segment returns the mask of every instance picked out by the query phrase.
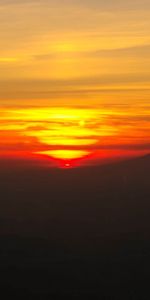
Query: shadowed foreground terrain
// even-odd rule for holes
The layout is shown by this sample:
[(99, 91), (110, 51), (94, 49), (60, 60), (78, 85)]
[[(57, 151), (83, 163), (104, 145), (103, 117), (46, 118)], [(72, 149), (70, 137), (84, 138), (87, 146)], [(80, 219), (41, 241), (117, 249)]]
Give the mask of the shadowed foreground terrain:
[(13, 296), (18, 299), (59, 299), (63, 297), (71, 299), (113, 299), (142, 299), (149, 299), (150, 249), (150, 155), (128, 161), (103, 166), (73, 169), (51, 169), (19, 164), (3, 161), (0, 162), (0, 270), (1, 274), (0, 289), (4, 299), (8, 296), (10, 300)]

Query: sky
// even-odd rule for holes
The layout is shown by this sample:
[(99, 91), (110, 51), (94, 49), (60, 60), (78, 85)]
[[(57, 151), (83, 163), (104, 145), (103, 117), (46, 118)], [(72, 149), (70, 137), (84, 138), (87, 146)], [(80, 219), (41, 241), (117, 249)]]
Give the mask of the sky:
[(25, 0), (0, 0), (0, 135), (0, 155), (18, 155), (25, 153), (47, 155), (54, 158), (69, 160), (81, 157), (94, 155), (97, 161), (103, 157), (132, 155), (150, 152), (150, 54), (150, 0), (144, 0), (125, 1), (119, 0)]

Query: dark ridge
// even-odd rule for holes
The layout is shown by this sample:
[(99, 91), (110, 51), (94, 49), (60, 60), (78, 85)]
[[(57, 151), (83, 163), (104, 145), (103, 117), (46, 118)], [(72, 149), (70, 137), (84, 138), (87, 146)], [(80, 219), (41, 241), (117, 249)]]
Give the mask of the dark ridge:
[(71, 169), (64, 169), (44, 168), (36, 165), (27, 165), (20, 164), (16, 166), (14, 161), (13, 167), (9, 162), (6, 166), (5, 161), (0, 162), (0, 256), (1, 275), (0, 290), (4, 295), (3, 299), (12, 297), (19, 299), (59, 299), (63, 297), (71, 299), (101, 299), (128, 300), (149, 299), (150, 239), (150, 155), (106, 165)]

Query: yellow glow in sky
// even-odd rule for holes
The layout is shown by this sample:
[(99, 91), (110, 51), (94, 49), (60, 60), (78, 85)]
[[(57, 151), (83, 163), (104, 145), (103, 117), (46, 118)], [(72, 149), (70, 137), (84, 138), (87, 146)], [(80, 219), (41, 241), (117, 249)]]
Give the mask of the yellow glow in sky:
[(50, 151), (38, 152), (36, 153), (47, 155), (53, 157), (57, 159), (67, 160), (71, 160), (84, 157), (85, 156), (89, 154), (89, 152), (88, 151), (74, 150), (52, 150), (54, 151)]
[(87, 153), (109, 152), (110, 157), (114, 150), (118, 153), (124, 153), (130, 151), (139, 153), (149, 151), (150, 121), (150, 30), (150, 0), (111, 0), (107, 1), (95, 0), (32, 0), (6, 1), (0, 0), (0, 134), (0, 153), (21, 153), (25, 152), (32, 153), (46, 153), (53, 157), (70, 158), (82, 156)]
[(0, 153), (6, 151), (10, 153), (14, 152), (18, 153), (28, 152), (31, 154), (37, 153), (50, 156), (58, 159), (73, 159), (86, 156), (88, 154), (96, 153), (101, 150), (109, 152), (110, 150), (110, 157), (112, 150), (120, 151), (120, 155), (126, 151), (142, 152), (147, 153), (150, 148), (149, 140), (150, 132), (150, 106), (137, 105), (133, 107), (125, 106), (113, 106), (109, 108), (103, 106), (95, 108), (57, 108), (53, 107), (33, 108), (2, 108), (0, 111), (1, 116), (0, 125)]

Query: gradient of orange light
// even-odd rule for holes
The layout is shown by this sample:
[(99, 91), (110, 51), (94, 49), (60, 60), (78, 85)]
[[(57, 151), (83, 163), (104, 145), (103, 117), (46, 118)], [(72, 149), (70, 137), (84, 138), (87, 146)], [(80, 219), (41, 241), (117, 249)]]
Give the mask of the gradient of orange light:
[[(31, 108), (26, 109), (22, 108), (11, 109), (7, 108), (1, 108), (0, 135), (0, 141), (1, 151), (4, 149), (8, 150), (25, 151), (25, 149), (31, 153), (39, 153), (47, 155), (51, 157), (64, 160), (71, 159), (75, 159), (83, 157), (90, 153), (95, 152), (100, 156), (102, 152), (98, 149), (119, 149), (123, 152), (122, 145), (126, 146), (126, 151), (128, 151), (131, 145), (135, 146), (141, 144), (147, 143), (150, 130), (150, 122), (146, 121), (149, 115), (149, 110), (140, 107), (136, 107), (136, 111), (128, 108), (123, 110), (113, 107), (109, 109), (103, 108), (67, 108), (63, 107), (57, 108), (53, 107), (37, 108)], [(142, 115), (143, 121), (141, 122), (134, 120), (134, 116), (137, 116), (138, 120)], [(118, 123), (112, 122), (115, 117)], [(124, 117), (126, 121), (123, 121)]]

